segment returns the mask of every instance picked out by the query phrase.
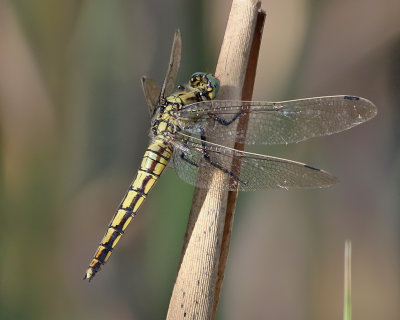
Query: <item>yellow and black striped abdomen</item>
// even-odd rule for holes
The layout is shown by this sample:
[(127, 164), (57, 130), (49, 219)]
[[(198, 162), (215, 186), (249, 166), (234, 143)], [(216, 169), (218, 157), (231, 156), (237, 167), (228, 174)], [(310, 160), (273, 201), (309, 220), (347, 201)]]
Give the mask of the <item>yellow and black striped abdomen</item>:
[(85, 274), (84, 278), (90, 281), (108, 259), (124, 231), (135, 215), (149, 192), (167, 165), (171, 156), (172, 151), (170, 147), (163, 142), (162, 138), (157, 137), (146, 151), (136, 177), (132, 183), (111, 221), (105, 234)]

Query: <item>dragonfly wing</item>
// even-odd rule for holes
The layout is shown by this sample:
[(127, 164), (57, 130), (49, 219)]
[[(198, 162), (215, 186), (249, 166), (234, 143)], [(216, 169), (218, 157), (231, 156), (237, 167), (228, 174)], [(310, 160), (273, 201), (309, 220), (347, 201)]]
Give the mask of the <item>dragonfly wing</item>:
[[(185, 129), (198, 136), (200, 132), (207, 125), (207, 137), (212, 138), (235, 135), (239, 138), (245, 138), (246, 144), (284, 144), (298, 142), (311, 138), (335, 133), (345, 130), (362, 123), (374, 117), (378, 113), (375, 105), (367, 99), (351, 96), (337, 96), (321, 97), (279, 102), (249, 101), (206, 101), (186, 106), (180, 115), (183, 120), (190, 124)], [(249, 117), (247, 130), (237, 131), (234, 122), (245, 116)], [(214, 121), (210, 126), (210, 119)]]
[(179, 28), (175, 33), (173, 42), (169, 64), (168, 68), (161, 91), (161, 97), (165, 97), (171, 94), (174, 88), (180, 64), (181, 56), (182, 41), (181, 34)]
[(143, 92), (148, 106), (150, 115), (154, 115), (153, 114), (158, 104), (160, 97), (164, 97), (169, 95), (173, 91), (175, 84), (180, 64), (181, 54), (181, 48), (182, 44), (180, 30), (177, 30), (174, 35), (174, 37), (168, 69), (164, 80), (162, 88), (150, 78), (143, 76), (141, 80)]
[(142, 87), (143, 91), (149, 111), (150, 115), (153, 115), (155, 109), (158, 103), (160, 96), (161, 91), (161, 87), (157, 84), (150, 78), (146, 77), (148, 76), (143, 76), (141, 79)]
[[(297, 162), (278, 158), (240, 151), (201, 140), (184, 134), (180, 134), (180, 142), (176, 142), (173, 158), (175, 168), (180, 178), (186, 182), (201, 188), (214, 188), (210, 183), (214, 170), (218, 170), (224, 174), (227, 178), (230, 178), (230, 182), (220, 188), (227, 190), (235, 190), (237, 186), (240, 191), (247, 191), (268, 188), (298, 188), (327, 187), (337, 182), (336, 178), (330, 174), (322, 170)], [(203, 179), (198, 180), (198, 173), (201, 168), (202, 175)]]

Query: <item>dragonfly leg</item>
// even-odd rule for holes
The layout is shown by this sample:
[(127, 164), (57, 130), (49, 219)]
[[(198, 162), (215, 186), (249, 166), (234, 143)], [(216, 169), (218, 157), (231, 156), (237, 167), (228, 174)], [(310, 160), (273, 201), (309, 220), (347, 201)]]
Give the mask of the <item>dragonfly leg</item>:
[(243, 113), (243, 111), (240, 111), (242, 112), (238, 112), (231, 120), (226, 120), (217, 116), (216, 114), (212, 113), (208, 113), (208, 115), (218, 122), (218, 123), (222, 125), (227, 126), (231, 124), (240, 117)]
[[(203, 142), (207, 142), (207, 141), (204, 128), (202, 127), (200, 128), (201, 132), (201, 137), (203, 149), (203, 156), (206, 161), (216, 168), (229, 175), (237, 181), (245, 185), (247, 184), (246, 182), (241, 180), (238, 176), (231, 171), (225, 168), (219, 164), (212, 161), (209, 154), (208, 153), (206, 144)], [(236, 118), (239, 116), (235, 116)]]
[(182, 150), (180, 153), (181, 160), (182, 159), (188, 163), (196, 167), (198, 167), (200, 166), (196, 163), (185, 157), (185, 154)]

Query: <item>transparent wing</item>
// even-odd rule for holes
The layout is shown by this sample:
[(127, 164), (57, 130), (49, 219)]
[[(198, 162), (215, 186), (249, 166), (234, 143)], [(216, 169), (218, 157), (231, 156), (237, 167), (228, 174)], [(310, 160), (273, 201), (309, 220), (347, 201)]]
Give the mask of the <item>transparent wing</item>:
[[(257, 143), (268, 144), (284, 144), (298, 142), (314, 137), (333, 134), (350, 128), (371, 119), (378, 113), (374, 104), (368, 100), (359, 97), (340, 95), (342, 96), (333, 96), (312, 98), (279, 102), (235, 101), (205, 101), (189, 105), (182, 110), (180, 117), (185, 125), (184, 129), (195, 135), (199, 135), (201, 129), (206, 127), (206, 123), (210, 124), (210, 120), (214, 120), (213, 124), (207, 126), (207, 137), (216, 138), (222, 136), (238, 135), (238, 139), (246, 137), (246, 143), (251, 144)], [(236, 125), (231, 125), (245, 115), (249, 117), (247, 132), (241, 131), (236, 132)]]
[(150, 115), (153, 115), (155, 109), (158, 103), (160, 96), (161, 91), (161, 87), (157, 84), (151, 79), (144, 75), (141, 79), (142, 87)]
[(162, 88), (150, 78), (144, 75), (141, 79), (143, 92), (147, 103), (150, 115), (153, 115), (154, 111), (158, 104), (160, 97), (164, 97), (168, 95), (173, 91), (179, 69), (181, 56), (181, 48), (182, 44), (180, 30), (177, 30), (174, 35), (174, 37), (168, 69), (166, 74)]
[[(212, 174), (215, 169), (220, 171), (228, 178), (230, 178), (230, 182), (220, 188), (227, 190), (235, 190), (236, 186), (241, 191), (247, 191), (268, 188), (296, 188), (327, 187), (337, 182), (336, 178), (323, 170), (317, 169), (302, 163), (292, 161), (278, 158), (240, 151), (204, 141), (184, 134), (178, 134), (174, 149), (173, 160), (175, 168), (180, 178), (186, 182), (201, 188), (214, 188), (209, 183)], [(197, 180), (200, 168), (201, 170), (203, 179)]]
[(165, 97), (171, 94), (174, 89), (178, 71), (180, 66), (181, 54), (182, 43), (180, 30), (178, 29), (175, 33), (173, 42), (169, 64), (168, 68), (161, 91), (161, 97)]

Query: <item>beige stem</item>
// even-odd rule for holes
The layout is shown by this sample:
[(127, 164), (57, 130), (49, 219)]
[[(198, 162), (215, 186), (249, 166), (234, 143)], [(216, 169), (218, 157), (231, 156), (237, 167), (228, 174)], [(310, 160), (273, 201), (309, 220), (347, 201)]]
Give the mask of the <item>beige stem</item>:
[[(224, 233), (226, 221), (226, 215), (228, 204), (228, 192), (219, 190), (220, 186), (229, 182), (219, 170), (215, 170), (212, 180), (212, 189), (208, 190), (196, 188), (194, 194), (187, 230), (185, 236), (180, 266), (170, 302), (167, 319), (212, 319), (215, 313), (221, 284), (223, 276), (223, 270), (219, 269), (221, 259), (221, 266), (225, 266), (229, 237), (224, 239)], [(241, 99), (255, 27), (260, 6), (260, 2), (255, 0), (233, 0), (230, 14), (219, 58), (215, 74), (221, 83), (220, 93), (217, 99)], [(234, 137), (230, 140), (226, 139), (212, 142), (221, 143), (229, 147), (235, 147), (235, 141)], [(225, 244), (223, 255), (221, 250), (223, 240)], [(229, 233), (232, 219), (230, 217)], [(199, 178), (202, 179), (200, 171)], [(230, 205), (233, 211), (234, 206)]]

